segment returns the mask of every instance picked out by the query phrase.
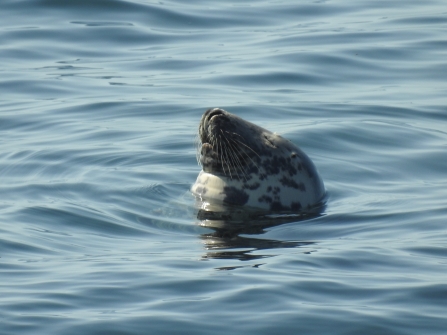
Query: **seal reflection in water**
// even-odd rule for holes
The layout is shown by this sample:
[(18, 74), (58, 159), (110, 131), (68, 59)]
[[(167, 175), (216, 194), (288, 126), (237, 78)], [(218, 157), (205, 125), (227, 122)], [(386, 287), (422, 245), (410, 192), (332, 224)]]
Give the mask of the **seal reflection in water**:
[(276, 213), (290, 212), (297, 213), (309, 210), (319, 205), (324, 201), (325, 191), (323, 182), (314, 165), (307, 155), (291, 142), (278, 135), (247, 121), (220, 108), (213, 108), (206, 111), (202, 116), (199, 127), (199, 137), (200, 143), (198, 155), (199, 162), (202, 166), (202, 170), (191, 190), (201, 204), (201, 209), (211, 206), (241, 206)]

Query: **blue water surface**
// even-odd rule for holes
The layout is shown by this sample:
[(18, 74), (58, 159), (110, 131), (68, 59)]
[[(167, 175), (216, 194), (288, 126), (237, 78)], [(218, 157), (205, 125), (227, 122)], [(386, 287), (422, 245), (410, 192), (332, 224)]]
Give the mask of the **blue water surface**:
[[(395, 334), (447, 334), (447, 4), (443, 0), (415, 1), (346, 0), (322, 1), (246, 1), (54, 0), (2, 0), (0, 10), (0, 334)], [(321, 174), (329, 195), (326, 209), (319, 217), (221, 236), (200, 224), (189, 189), (199, 172), (194, 142), (201, 114), (209, 107), (220, 107), (292, 140), (311, 157)]]

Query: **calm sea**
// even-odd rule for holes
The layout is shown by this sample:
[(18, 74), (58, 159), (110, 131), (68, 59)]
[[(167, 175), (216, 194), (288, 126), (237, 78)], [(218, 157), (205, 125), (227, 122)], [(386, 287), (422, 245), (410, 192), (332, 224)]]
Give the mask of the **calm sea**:
[[(447, 334), (447, 4), (444, 0), (272, 1), (29, 0), (2, 0), (0, 9), (0, 334), (58, 335), (63, 334), (312, 334), (345, 335), (366, 334), (421, 335)], [(330, 197), (321, 217), (218, 237), (198, 222), (189, 189), (200, 170), (196, 160), (194, 140), (201, 115), (209, 107), (220, 107), (292, 140), (311, 157), (321, 174)]]

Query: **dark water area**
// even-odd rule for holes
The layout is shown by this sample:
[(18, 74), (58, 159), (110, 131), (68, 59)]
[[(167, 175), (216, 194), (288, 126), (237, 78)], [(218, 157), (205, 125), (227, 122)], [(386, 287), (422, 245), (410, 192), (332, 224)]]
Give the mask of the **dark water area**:
[[(239, 2), (111, 0), (82, 1), (37, 0), (5, 0), (0, 7), (0, 334), (294, 334), (446, 334), (447, 260), (447, 8), (444, 1), (245, 1)], [(202, 112), (211, 107), (221, 107), (291, 140), (310, 156), (322, 176), (329, 198), (321, 216), (248, 228), (229, 235), (219, 234), (198, 219), (190, 189), (199, 172), (194, 141)]]

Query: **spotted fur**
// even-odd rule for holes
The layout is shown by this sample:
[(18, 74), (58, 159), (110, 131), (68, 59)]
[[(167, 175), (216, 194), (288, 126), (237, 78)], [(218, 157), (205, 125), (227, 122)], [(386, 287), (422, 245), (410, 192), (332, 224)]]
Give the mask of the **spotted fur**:
[(218, 108), (213, 108), (206, 111), (202, 117), (199, 126), (198, 162), (202, 165), (202, 170), (191, 190), (199, 201), (251, 207), (275, 212), (284, 211), (300, 211), (318, 204), (323, 200), (325, 193), (323, 182), (314, 165), (307, 155), (291, 142), (263, 128), (244, 120), (237, 116)]

